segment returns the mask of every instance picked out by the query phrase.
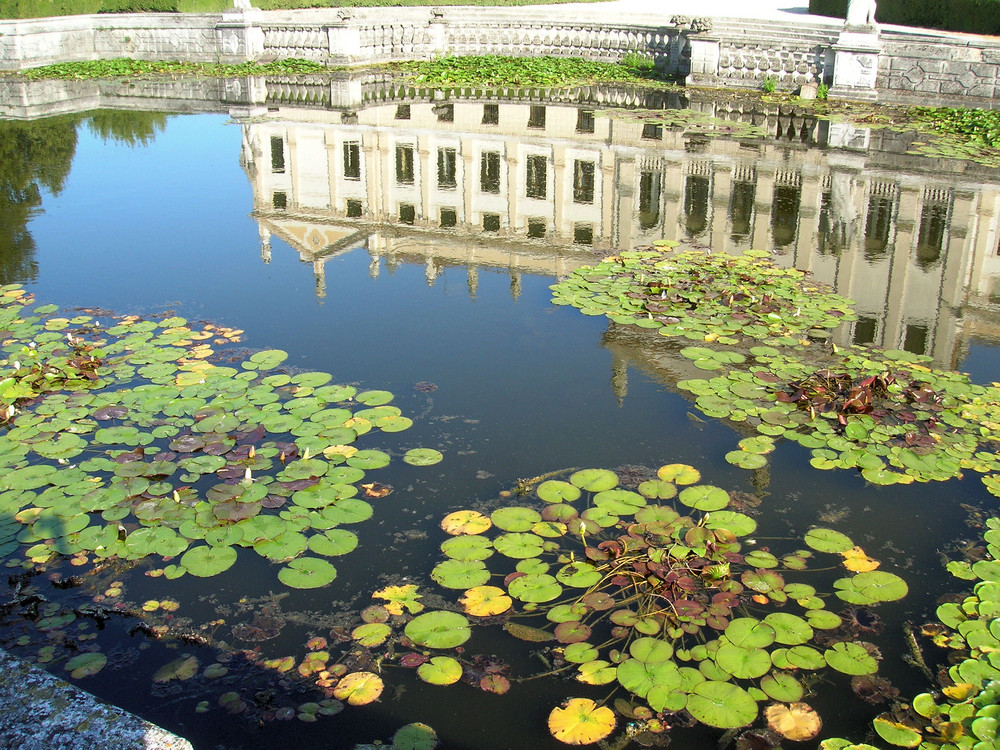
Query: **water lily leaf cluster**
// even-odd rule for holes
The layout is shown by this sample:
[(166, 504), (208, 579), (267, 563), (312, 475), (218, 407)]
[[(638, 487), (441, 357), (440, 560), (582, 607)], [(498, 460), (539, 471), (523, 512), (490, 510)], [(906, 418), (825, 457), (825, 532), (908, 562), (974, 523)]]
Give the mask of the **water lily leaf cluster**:
[(725, 458), (731, 463), (750, 470), (764, 467), (777, 437), (791, 439), (812, 450), (811, 466), (821, 469), (854, 468), (876, 485), (950, 479), (969, 469), (991, 475), (983, 480), (990, 491), (1000, 495), (998, 448), (1000, 444), (1000, 387), (975, 385), (964, 374), (933, 369), (929, 357), (901, 351), (817, 346), (840, 324), (854, 318), (851, 301), (812, 284), (803, 272), (776, 267), (757, 250), (733, 257), (722, 253), (669, 253), (668, 241), (658, 249), (623, 252), (593, 267), (577, 269), (570, 278), (552, 287), (554, 304), (573, 305), (588, 315), (603, 315), (619, 324), (633, 325), (694, 342), (678, 351), (699, 369), (719, 372), (718, 376), (681, 380), (677, 387), (695, 394), (697, 407), (708, 416), (743, 423), (760, 434), (743, 439)]
[[(368, 433), (401, 431), (412, 423), (391, 402), (392, 393), (332, 383), (329, 373), (277, 371), (288, 355), (280, 350), (258, 351), (243, 359), (229, 355), (226, 365), (212, 363), (242, 332), (206, 324), (196, 327), (179, 317), (102, 319), (89, 313), (60, 318), (54, 305), (35, 306), (21, 288), (0, 286), (0, 327), (3, 331), (3, 357), (0, 361), (0, 404), (6, 428), (0, 443), (0, 552), (7, 557), (21, 551), (28, 564), (43, 563), (59, 555), (80, 560), (163, 558), (165, 577), (219, 575), (234, 566), (242, 550), (254, 552), (279, 566), (276, 580), (296, 589), (327, 585), (337, 574), (331, 559), (351, 552), (358, 544), (357, 534), (345, 527), (370, 519), (375, 508), (358, 495), (369, 472), (388, 465), (389, 454), (372, 446)], [(431, 449), (415, 449), (419, 466), (442, 458)], [(384, 497), (392, 489), (368, 481), (367, 498)]]
[[(464, 591), (458, 601), (464, 612), (436, 611), (418, 615), (406, 625), (405, 634), (415, 646), (445, 649), (465, 644), (475, 624), (503, 621), (507, 633), (534, 644), (545, 643), (553, 672), (570, 675), (585, 685), (607, 685), (621, 690), (658, 727), (682, 710), (712, 728), (737, 729), (754, 723), (764, 706), (781, 704), (768, 713), (790, 740), (817, 733), (820, 721), (804, 703), (803, 674), (828, 668), (846, 675), (871, 675), (878, 669), (876, 649), (834, 632), (842, 623), (813, 585), (793, 579), (816, 555), (839, 555), (847, 562), (865, 554), (847, 536), (832, 529), (810, 529), (802, 547), (779, 554), (749, 542), (757, 521), (734, 508), (725, 489), (702, 483), (696, 468), (672, 463), (633, 490), (621, 486), (617, 473), (604, 469), (583, 469), (563, 479), (548, 479), (537, 485), (538, 506), (503, 506), (487, 514), (467, 509), (449, 514), (441, 524), (448, 537), (441, 546), (446, 558), (431, 575), (442, 588)], [(615, 711), (588, 699), (575, 698), (550, 713), (550, 733), (567, 744), (586, 744), (608, 737), (616, 725)], [(871, 569), (837, 579), (834, 595), (849, 604), (872, 605), (905, 597), (907, 584), (893, 573)], [(424, 672), (439, 685), (451, 680), (452, 663), (425, 663)], [(825, 631), (821, 646), (816, 639), (817, 631)]]
[[(851, 301), (810, 282), (802, 271), (774, 266), (762, 251), (748, 251), (739, 257), (722, 253), (681, 252), (667, 255), (664, 251), (671, 242), (657, 241), (664, 249), (624, 251), (592, 267), (579, 268), (565, 280), (552, 286), (554, 304), (571, 305), (590, 315), (604, 315), (615, 322), (656, 330), (661, 335), (729, 345), (775, 344), (796, 345), (812, 331), (825, 335), (846, 320), (852, 320)], [(724, 359), (717, 365), (713, 357), (730, 355), (706, 354), (695, 361), (705, 360), (706, 370), (737, 362)]]
[[(811, 465), (817, 469), (856, 468), (871, 484), (889, 484), (950, 479), (969, 469), (992, 475), (1000, 468), (995, 448), (1000, 444), (1000, 388), (972, 384), (967, 375), (930, 368), (927, 357), (898, 350), (879, 351), (856, 346), (823, 356), (819, 364), (768, 346), (752, 346), (740, 368), (709, 379), (680, 380), (679, 387), (695, 395), (697, 405), (706, 415), (752, 426), (763, 438), (746, 438), (726, 459), (738, 465), (754, 460), (741, 454), (766, 454), (768, 444), (761, 439), (784, 437), (812, 450)], [(996, 484), (995, 479), (985, 478), (988, 489)]]
[[(960, 750), (984, 750), (998, 746), (1000, 719), (1000, 572), (1000, 518), (989, 518), (984, 536), (988, 556), (973, 563), (962, 562), (948, 568), (962, 580), (975, 581), (972, 592), (959, 601), (940, 604), (936, 611), (938, 622), (924, 625), (920, 632), (938, 646), (951, 650), (950, 665), (940, 676), (940, 688), (932, 692), (924, 692), (876, 717), (873, 723), (874, 731), (889, 745), (908, 748)], [(841, 739), (826, 740), (821, 746), (824, 750), (841, 750), (854, 746)], [(911, 631), (910, 639), (915, 661), (924, 663), (917, 637)]]

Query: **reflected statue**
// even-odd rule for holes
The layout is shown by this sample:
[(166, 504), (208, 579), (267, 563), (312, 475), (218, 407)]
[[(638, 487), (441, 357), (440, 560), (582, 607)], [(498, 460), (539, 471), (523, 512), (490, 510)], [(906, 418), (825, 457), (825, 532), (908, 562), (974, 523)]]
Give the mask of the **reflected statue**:
[(875, 15), (876, 13), (876, 0), (849, 0), (846, 17), (846, 25), (860, 27), (872, 27), (876, 25)]

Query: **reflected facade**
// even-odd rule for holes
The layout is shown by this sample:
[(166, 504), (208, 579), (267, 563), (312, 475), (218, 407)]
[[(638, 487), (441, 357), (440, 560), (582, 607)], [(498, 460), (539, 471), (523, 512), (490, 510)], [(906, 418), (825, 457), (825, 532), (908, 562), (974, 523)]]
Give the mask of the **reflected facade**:
[(667, 237), (688, 245), (735, 253), (752, 247), (769, 250), (777, 264), (801, 268), (856, 302), (859, 319), (839, 333), (840, 343), (866, 343), (930, 354), (940, 366), (954, 367), (969, 335), (992, 335), (1000, 306), (1000, 186), (993, 169), (910, 154), (913, 135), (829, 123), (799, 112), (694, 102), (690, 105), (716, 117), (762, 127), (764, 137), (711, 137), (645, 120), (641, 109), (615, 117), (585, 101), (545, 104), (534, 101), (461, 98), (445, 101), (414, 96), (404, 102), (388, 101), (349, 111), (282, 104), (270, 107), (267, 117), (245, 120), (242, 161), (252, 184), (265, 257), (271, 234), (279, 235), (315, 266), (318, 294), (323, 292), (323, 258), (362, 246), (373, 256), (373, 270), (405, 260), (425, 263), (430, 283), (445, 265), (468, 265), (473, 292), (475, 269), (483, 265), (561, 276), (605, 253)]

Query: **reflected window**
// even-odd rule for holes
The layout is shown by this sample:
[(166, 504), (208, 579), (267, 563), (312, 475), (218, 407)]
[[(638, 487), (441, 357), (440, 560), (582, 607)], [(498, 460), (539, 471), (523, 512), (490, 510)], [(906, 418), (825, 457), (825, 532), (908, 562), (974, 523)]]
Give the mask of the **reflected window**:
[(499, 104), (484, 104), (483, 108), (482, 125), (499, 125)]
[(396, 110), (395, 115), (395, 119), (405, 120), (409, 120), (411, 116), (411, 110), (409, 104), (398, 104)]
[(270, 140), (271, 160), (271, 166), (272, 172), (277, 174), (285, 172), (284, 139), (279, 136), (272, 136)]
[(440, 226), (443, 228), (453, 228), (457, 226), (457, 211), (453, 208), (440, 208)]
[(660, 140), (662, 139), (663, 131), (662, 125), (651, 123), (644, 124), (641, 137), (644, 139)]
[(752, 225), (755, 194), (755, 184), (751, 182), (734, 182), (732, 188), (729, 211), (732, 238), (743, 238), (749, 236), (752, 231)]
[(546, 108), (542, 105), (531, 105), (530, 107), (527, 128), (544, 129), (546, 124)]
[(871, 261), (884, 257), (888, 248), (891, 224), (895, 201), (891, 198), (872, 195), (869, 199), (865, 227), (865, 242), (864, 253), (866, 260)]
[(942, 253), (945, 233), (947, 228), (948, 209), (946, 205), (938, 204), (925, 204), (922, 211), (916, 250), (916, 260), (919, 267), (925, 270), (939, 261)]
[(272, 208), (280, 210), (285, 210), (287, 207), (287, 196), (285, 192), (274, 192), (272, 195)]
[(547, 157), (536, 155), (526, 157), (526, 195), (529, 198), (540, 199), (546, 199), (547, 163)]
[(903, 350), (917, 354), (923, 354), (927, 353), (928, 337), (929, 328), (925, 325), (907, 325), (903, 345)]
[(708, 219), (710, 188), (710, 182), (708, 176), (690, 175), (686, 179), (684, 203), (685, 227), (688, 237), (696, 237), (705, 231), (708, 225)]
[(776, 248), (783, 248), (795, 242), (797, 231), (800, 205), (801, 191), (799, 187), (784, 185), (775, 186), (773, 197), (771, 215), (771, 221), (772, 237)]
[(438, 188), (445, 189), (454, 189), (457, 185), (456, 169), (457, 159), (457, 153), (455, 148), (439, 148), (437, 164), (438, 170)]
[(487, 193), (500, 193), (500, 181), (501, 161), (499, 152), (483, 152), (481, 159), (481, 191)]
[(401, 203), (399, 206), (399, 221), (404, 224), (413, 225), (415, 221), (415, 206), (407, 203)]
[(859, 316), (854, 325), (853, 343), (861, 345), (875, 343), (878, 328), (876, 319), (871, 317)]
[(545, 238), (547, 231), (547, 224), (546, 219), (535, 217), (527, 219), (527, 236), (530, 238)]
[(661, 188), (661, 182), (662, 176), (660, 172), (646, 171), (640, 173), (639, 188), (639, 223), (642, 230), (652, 229), (658, 225), (660, 216)]
[(345, 179), (355, 180), (359, 180), (361, 172), (360, 165), (360, 144), (357, 142), (344, 142), (344, 165), (343, 170)]
[(449, 123), (454, 121), (454, 104), (449, 103), (447, 104), (439, 104), (434, 107), (434, 111), (438, 122), (444, 122)]
[(842, 250), (847, 246), (845, 228), (842, 223), (838, 224), (834, 221), (833, 213), (832, 192), (828, 190), (822, 194), (818, 226), (818, 254), (823, 255), (830, 255), (840, 257)]
[(499, 232), (501, 224), (501, 219), (499, 214), (485, 213), (487, 214), (483, 214), (483, 230), (487, 232)]
[(413, 184), (414, 180), (414, 149), (412, 145), (396, 146), (396, 182), (399, 184)]
[(579, 245), (593, 245), (594, 237), (593, 224), (574, 224), (573, 243)]
[(594, 202), (595, 176), (595, 162), (589, 161), (575, 160), (574, 167), (573, 200), (576, 203), (580, 203), (589, 204)]
[(576, 132), (581, 133), (595, 133), (595, 114), (593, 110), (581, 109), (577, 111), (577, 117)]
[(346, 216), (352, 218), (357, 218), (362, 216), (362, 201), (355, 199), (348, 199), (346, 202)]

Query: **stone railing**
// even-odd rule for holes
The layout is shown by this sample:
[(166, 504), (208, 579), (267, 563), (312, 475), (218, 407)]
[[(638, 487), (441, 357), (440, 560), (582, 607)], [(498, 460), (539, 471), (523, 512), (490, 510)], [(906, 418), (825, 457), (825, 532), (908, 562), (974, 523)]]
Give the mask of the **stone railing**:
[(568, 22), (558, 5), (528, 8), (367, 8), (266, 12), (250, 9), (217, 14), (149, 14), (101, 15), (0, 22), (0, 70), (16, 71), (50, 63), (118, 57), (221, 62), (302, 58), (334, 65), (360, 66), (380, 62), (431, 58), (447, 54), (481, 54), (573, 56), (613, 62), (634, 54), (653, 62), (659, 72), (697, 86), (760, 89), (769, 78), (782, 90), (796, 90), (807, 84), (832, 83), (831, 96), (899, 102), (932, 93), (938, 100), (972, 100), (992, 106), (1000, 101), (1000, 39), (903, 29), (847, 28), (838, 22), (811, 17), (795, 22), (675, 17), (656, 19), (625, 15), (611, 24), (598, 10), (581, 10)]

